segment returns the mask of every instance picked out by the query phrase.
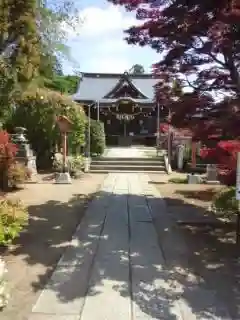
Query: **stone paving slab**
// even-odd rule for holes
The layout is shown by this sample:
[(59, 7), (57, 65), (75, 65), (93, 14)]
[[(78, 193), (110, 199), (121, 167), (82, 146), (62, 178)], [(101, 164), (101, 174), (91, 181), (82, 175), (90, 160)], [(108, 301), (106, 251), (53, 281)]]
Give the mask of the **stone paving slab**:
[[(99, 249), (95, 259), (95, 263), (89, 283), (89, 290), (86, 299), (84, 308), (81, 316), (81, 320), (87, 320), (91, 319), (106, 320), (110, 319), (123, 320), (130, 319), (131, 307), (129, 284), (129, 251), (128, 225), (127, 202), (127, 196), (122, 194), (123, 191), (120, 177), (113, 194), (111, 198), (111, 204), (108, 209), (104, 229), (100, 240)], [(118, 185), (122, 187), (117, 189)]]
[(180, 309), (176, 306), (171, 305), (168, 295), (169, 290), (171, 290), (167, 273), (164, 269), (164, 260), (158, 245), (158, 241), (156, 232), (152, 222), (152, 218), (150, 212), (148, 204), (145, 197), (144, 197), (147, 180), (146, 176), (138, 176), (134, 178), (137, 186), (134, 194), (131, 195), (129, 199), (129, 210), (131, 231), (130, 248), (131, 255), (132, 285), (132, 295), (133, 301), (132, 305), (133, 319), (139, 320), (162, 319), (181, 319)]
[[(203, 311), (205, 306), (209, 309), (209, 305), (220, 307), (213, 293), (195, 283), (186, 288), (181, 284), (175, 271), (167, 265), (159, 245), (158, 238), (154, 224), (162, 222), (162, 227), (168, 229), (169, 223), (166, 219), (166, 209), (155, 188), (148, 183), (148, 175), (133, 173), (129, 174), (119, 173), (115, 174), (111, 173), (103, 183), (101, 190), (89, 207), (81, 224), (74, 235), (71, 245), (61, 259), (52, 277), (40, 296), (34, 308), (29, 320), (124, 320), (152, 320), (156, 319), (171, 320), (179, 320), (232, 319), (227, 317), (218, 318), (214, 316), (216, 312), (207, 313)], [(190, 298), (185, 295), (193, 295), (192, 300), (199, 301), (199, 307), (202, 312), (195, 312), (189, 304)], [(169, 240), (169, 245), (178, 247), (182, 243), (174, 243)], [(160, 215), (162, 220), (158, 221)]]

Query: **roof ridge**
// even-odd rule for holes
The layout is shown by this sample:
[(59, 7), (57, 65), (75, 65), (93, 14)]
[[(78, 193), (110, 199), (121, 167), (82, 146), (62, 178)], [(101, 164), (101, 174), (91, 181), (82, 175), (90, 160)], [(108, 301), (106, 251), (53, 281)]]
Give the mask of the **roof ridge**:
[[(82, 77), (86, 77), (101, 78), (119, 78), (123, 77), (125, 73), (110, 73), (92, 72), (81, 72)], [(132, 74), (130, 73), (128, 74), (129, 78), (156, 78), (154, 74), (150, 73), (138, 74)]]

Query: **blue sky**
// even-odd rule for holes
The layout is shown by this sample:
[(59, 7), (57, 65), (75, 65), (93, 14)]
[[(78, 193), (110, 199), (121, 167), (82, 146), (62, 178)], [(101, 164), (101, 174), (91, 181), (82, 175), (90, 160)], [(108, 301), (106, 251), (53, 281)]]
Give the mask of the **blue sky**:
[(123, 30), (136, 23), (134, 15), (126, 12), (122, 7), (114, 6), (104, 0), (81, 0), (79, 7), (79, 16), (84, 22), (77, 24), (75, 30), (69, 30), (67, 44), (70, 48), (70, 52), (74, 63), (69, 62), (65, 62), (63, 66), (65, 73), (72, 73), (74, 69), (83, 72), (123, 72), (127, 70), (134, 64), (138, 63), (144, 66), (146, 71), (150, 71), (153, 63), (159, 61), (159, 56), (156, 52), (149, 48), (141, 48), (137, 46), (129, 46), (124, 39), (124, 35)]

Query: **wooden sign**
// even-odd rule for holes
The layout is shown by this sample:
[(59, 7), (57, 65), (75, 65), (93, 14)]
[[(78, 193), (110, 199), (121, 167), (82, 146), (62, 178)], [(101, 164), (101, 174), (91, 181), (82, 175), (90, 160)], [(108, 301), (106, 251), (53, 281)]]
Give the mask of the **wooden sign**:
[(72, 123), (68, 118), (68, 117), (61, 115), (62, 116), (58, 116), (56, 119), (57, 122), (60, 130), (62, 133), (66, 133), (71, 131)]

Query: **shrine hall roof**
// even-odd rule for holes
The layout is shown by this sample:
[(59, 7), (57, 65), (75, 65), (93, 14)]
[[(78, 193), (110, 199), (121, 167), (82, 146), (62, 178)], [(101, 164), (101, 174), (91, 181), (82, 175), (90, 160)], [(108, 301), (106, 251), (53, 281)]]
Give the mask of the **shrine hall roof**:
[(148, 103), (154, 100), (154, 86), (159, 80), (151, 74), (142, 74), (138, 75), (130, 74), (120, 74), (98, 73), (82, 73), (78, 89), (76, 93), (72, 97), (73, 100), (81, 102), (82, 101), (94, 101), (105, 102), (106, 100), (104, 97), (116, 86), (123, 76), (127, 76), (131, 82), (147, 99), (139, 99), (139, 103), (144, 102)]

